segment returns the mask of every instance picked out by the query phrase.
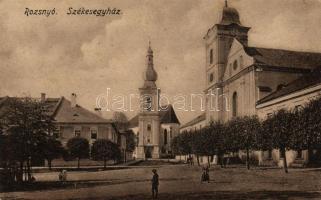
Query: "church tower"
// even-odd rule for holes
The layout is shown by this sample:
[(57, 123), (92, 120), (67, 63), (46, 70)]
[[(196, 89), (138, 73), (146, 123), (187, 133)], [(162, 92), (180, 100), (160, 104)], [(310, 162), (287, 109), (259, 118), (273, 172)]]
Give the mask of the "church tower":
[(140, 112), (138, 118), (139, 122), (139, 131), (137, 153), (137, 159), (154, 158), (159, 158), (160, 154), (159, 146), (160, 140), (160, 127), (159, 104), (159, 96), (160, 90), (156, 87), (157, 74), (154, 68), (153, 59), (153, 52), (149, 42), (149, 45), (146, 58), (147, 58), (147, 67), (145, 72), (144, 83), (143, 87), (139, 88), (140, 94)]
[[(251, 29), (242, 25), (240, 21), (240, 17), (238, 12), (235, 8), (229, 7), (227, 1), (225, 1), (225, 5), (221, 14), (220, 22), (212, 27), (208, 31), (204, 38), (206, 54), (206, 83), (205, 94), (207, 94), (207, 103), (206, 116), (207, 122), (222, 119), (224, 99), (220, 98), (223, 93), (223, 78), (225, 71), (227, 62), (227, 58), (234, 38), (238, 39), (243, 45), (247, 46), (248, 40), (248, 31)], [(214, 94), (216, 99), (214, 100), (209, 98), (210, 94)]]

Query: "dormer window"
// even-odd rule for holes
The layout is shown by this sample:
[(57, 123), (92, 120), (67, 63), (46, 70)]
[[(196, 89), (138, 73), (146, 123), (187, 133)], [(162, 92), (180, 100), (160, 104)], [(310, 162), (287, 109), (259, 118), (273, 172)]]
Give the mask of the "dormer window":
[(213, 62), (213, 49), (210, 49), (210, 56), (209, 54), (210, 60), (210, 64), (214, 63)]

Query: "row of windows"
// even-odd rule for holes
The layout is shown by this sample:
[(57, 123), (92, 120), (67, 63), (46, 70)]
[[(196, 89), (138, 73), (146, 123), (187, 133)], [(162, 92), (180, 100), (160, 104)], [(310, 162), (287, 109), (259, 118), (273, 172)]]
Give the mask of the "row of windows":
[[(97, 130), (94, 130), (94, 129), (90, 131), (91, 137), (91, 139), (96, 140), (98, 136), (98, 134)], [(81, 135), (81, 130), (76, 129), (75, 131), (74, 129), (74, 136), (76, 137), (80, 137)]]

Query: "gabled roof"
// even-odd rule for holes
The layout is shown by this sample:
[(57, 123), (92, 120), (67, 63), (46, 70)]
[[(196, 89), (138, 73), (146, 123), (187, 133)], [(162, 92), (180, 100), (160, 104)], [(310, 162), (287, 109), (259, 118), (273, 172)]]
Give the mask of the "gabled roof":
[[(168, 106), (164, 106), (164, 105), (160, 108), (164, 108), (159, 111), (160, 117), (160, 123), (163, 124), (173, 123), (180, 124), (180, 123), (174, 110), (174, 109), (170, 103)], [(138, 127), (139, 119), (139, 115), (137, 115), (130, 120), (129, 121), (129, 128)]]
[[(84, 108), (77, 104), (76, 105), (75, 107), (72, 107), (70, 101), (63, 97), (62, 98), (60, 104), (55, 112), (54, 119), (59, 123), (111, 123), (112, 121), (99, 116), (92, 112)], [(52, 100), (53, 102), (57, 102), (58, 101)]]
[(181, 125), (180, 129), (190, 126), (194, 125), (205, 120), (206, 118), (206, 113), (202, 113), (202, 114), (193, 119), (182, 126)]
[(303, 69), (312, 69), (317, 67), (321, 65), (321, 53), (304, 52), (284, 50), (278, 49), (273, 49), (253, 47), (244, 47), (245, 51), (248, 55), (253, 57), (255, 61), (255, 63), (260, 64), (271, 66), (282, 67), (294, 68)]
[[(54, 118), (56, 122), (61, 123), (114, 123), (110, 120), (108, 120), (84, 108), (79, 105), (77, 105), (74, 107), (71, 106), (71, 102), (65, 98), (63, 97), (59, 97), (61, 98), (46, 98), (44, 104), (44, 110), (46, 114), (50, 115)], [(17, 97), (11, 97), (5, 96), (7, 97), (0, 97), (0, 116), (6, 112), (6, 106), (9, 101), (8, 100)]]
[(321, 84), (321, 74), (318, 72), (311, 72), (313, 73), (306, 74), (290, 83), (286, 86), (281, 89), (280, 89), (257, 101), (257, 105), (264, 103), (283, 96), (288, 95), (295, 92), (311, 87), (318, 84)]

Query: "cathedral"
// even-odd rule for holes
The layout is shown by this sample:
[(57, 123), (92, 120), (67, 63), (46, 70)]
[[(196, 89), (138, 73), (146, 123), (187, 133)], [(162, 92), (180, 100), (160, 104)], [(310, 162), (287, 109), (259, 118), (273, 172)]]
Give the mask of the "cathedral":
[(266, 98), (278, 91), (284, 90), (290, 86), (296, 80), (313, 72), (317, 67), (321, 66), (321, 53), (316, 53), (293, 51), (278, 49), (272, 49), (248, 46), (248, 33), (251, 27), (246, 27), (241, 23), (239, 14), (237, 10), (228, 6), (226, 2), (222, 14), (220, 22), (209, 29), (204, 38), (206, 50), (206, 88), (204, 90), (208, 97), (215, 94), (220, 97), (218, 107), (214, 109), (209, 109), (211, 103), (209, 97), (207, 100), (206, 119), (207, 123), (218, 120), (225, 122), (237, 116), (254, 115), (259, 113), (258, 107), (262, 99)]
[[(228, 6), (227, 1), (226, 2), (221, 14), (220, 21), (209, 29), (203, 38), (205, 43), (206, 54), (205, 75), (206, 86), (204, 90), (206, 97), (206, 111), (201, 115), (182, 126), (180, 132), (192, 130), (206, 126), (212, 121), (217, 121), (226, 122), (235, 117), (239, 117), (249, 115), (257, 115), (260, 119), (264, 119), (279, 109), (295, 109), (301, 107), (312, 98), (315, 98), (321, 94), (321, 80), (320, 76), (321, 58), (321, 53), (294, 51), (279, 49), (252, 47), (248, 45), (248, 34), (251, 28), (246, 26), (241, 23), (240, 16), (236, 9)], [(281, 165), (282, 159), (277, 149), (272, 152), (257, 152), (260, 163), (267, 159), (272, 159)], [(307, 158), (307, 152), (298, 152), (290, 151), (286, 154), (291, 158), (286, 162), (295, 163), (298, 159), (303, 160)], [(209, 98), (214, 95), (219, 97), (216, 103), (214, 98)]]
[(137, 159), (156, 158), (167, 157), (171, 155), (171, 141), (179, 132), (179, 126), (180, 124), (172, 105), (160, 105), (159, 102), (160, 89), (156, 85), (157, 77), (158, 79), (157, 73), (154, 68), (153, 59), (153, 52), (151, 46), (149, 45), (146, 58), (147, 62), (146, 63), (147, 67), (145, 73), (145, 78), (143, 86), (139, 88), (140, 98), (140, 111), (138, 115), (131, 119), (129, 123), (131, 128), (137, 137), (137, 144), (134, 155)]

